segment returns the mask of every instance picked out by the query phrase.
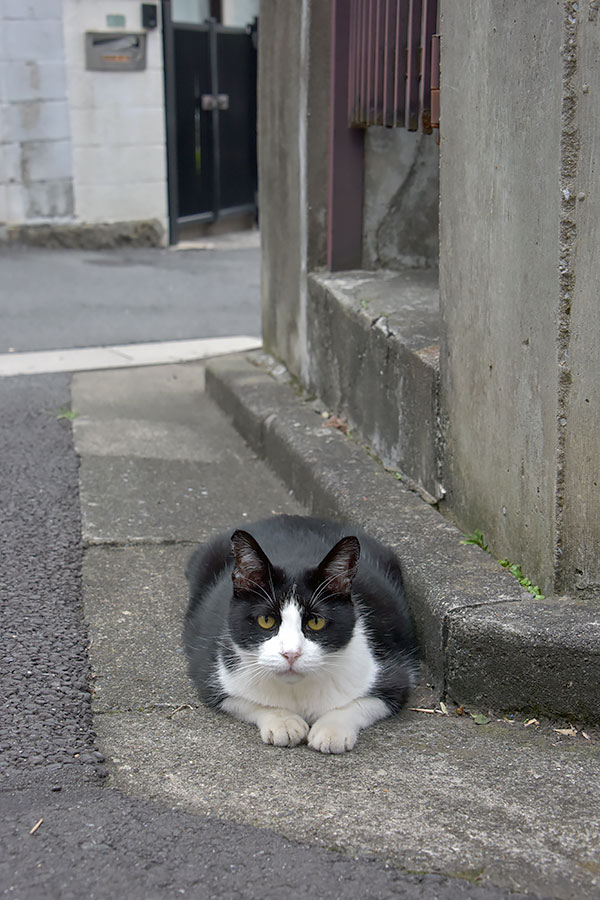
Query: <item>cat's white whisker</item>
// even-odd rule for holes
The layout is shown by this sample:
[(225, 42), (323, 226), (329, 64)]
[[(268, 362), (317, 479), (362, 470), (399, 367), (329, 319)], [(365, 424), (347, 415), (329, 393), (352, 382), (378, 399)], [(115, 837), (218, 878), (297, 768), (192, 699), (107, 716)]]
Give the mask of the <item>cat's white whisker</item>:
[(249, 593), (264, 597), (269, 604), (277, 604), (274, 596), (269, 595), (263, 586), (256, 582), (248, 579), (248, 583), (253, 585), (259, 590), (251, 591)]
[(310, 603), (315, 603), (319, 601), (322, 597), (322, 592), (338, 577), (337, 573), (332, 575), (318, 585), (310, 599)]

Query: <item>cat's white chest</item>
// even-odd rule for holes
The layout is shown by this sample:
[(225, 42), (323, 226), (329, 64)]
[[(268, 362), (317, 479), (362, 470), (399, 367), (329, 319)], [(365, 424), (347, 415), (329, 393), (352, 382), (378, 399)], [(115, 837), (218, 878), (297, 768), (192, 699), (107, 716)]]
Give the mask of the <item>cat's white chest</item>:
[(218, 680), (221, 688), (228, 696), (241, 698), (262, 706), (286, 709), (298, 714), (310, 724), (330, 710), (342, 707), (354, 700), (367, 696), (376, 680), (380, 667), (371, 650), (361, 623), (357, 622), (351, 639), (346, 646), (335, 652), (322, 652), (319, 659), (312, 659), (300, 677), (292, 681), (280, 672), (269, 669), (265, 662), (261, 663), (254, 652), (239, 651), (242, 662), (239, 667), (229, 669), (220, 661), (218, 671)]

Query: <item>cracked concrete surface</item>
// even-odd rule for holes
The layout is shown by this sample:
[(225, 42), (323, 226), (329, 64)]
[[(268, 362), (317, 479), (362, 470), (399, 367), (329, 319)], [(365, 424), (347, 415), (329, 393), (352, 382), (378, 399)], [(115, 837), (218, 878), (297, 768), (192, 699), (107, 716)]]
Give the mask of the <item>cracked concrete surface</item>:
[[(186, 600), (183, 566), (191, 547), (214, 532), (271, 512), (300, 512), (297, 502), (256, 457), (202, 392), (202, 364), (77, 375), (73, 383), (73, 406), (80, 414), (74, 424), (76, 445), (81, 457), (81, 487), (84, 539), (88, 544), (84, 564), (84, 597), (94, 684), (95, 727), (113, 787), (190, 811), (274, 831), (286, 837), (356, 856), (374, 856), (404, 870), (435, 872), (520, 891), (529, 890), (567, 899), (598, 896), (600, 819), (600, 747), (596, 743), (496, 720), (479, 727), (471, 718), (409, 712), (364, 731), (354, 751), (338, 758), (319, 755), (305, 747), (283, 750), (262, 744), (256, 729), (202, 707), (187, 679), (180, 639), (181, 620)], [(411, 705), (418, 707), (432, 703), (425, 688), (416, 692)], [(170, 433), (190, 436), (179, 443), (164, 439)]]

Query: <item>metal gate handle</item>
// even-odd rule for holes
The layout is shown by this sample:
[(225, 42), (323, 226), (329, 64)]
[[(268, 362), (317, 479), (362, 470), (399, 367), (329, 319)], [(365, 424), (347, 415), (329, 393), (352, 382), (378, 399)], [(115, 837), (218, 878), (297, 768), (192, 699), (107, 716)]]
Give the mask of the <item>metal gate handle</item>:
[(203, 94), (201, 97), (201, 106), (203, 111), (212, 111), (216, 109), (221, 110), (229, 110), (229, 94), (219, 94), (215, 95), (209, 94)]

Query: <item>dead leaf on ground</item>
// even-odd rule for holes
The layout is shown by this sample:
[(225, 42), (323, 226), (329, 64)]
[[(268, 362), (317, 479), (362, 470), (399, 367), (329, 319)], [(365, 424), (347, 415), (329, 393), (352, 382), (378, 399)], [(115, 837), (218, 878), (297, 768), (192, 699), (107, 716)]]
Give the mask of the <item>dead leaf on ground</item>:
[(532, 718), (530, 719), (524, 723), (524, 727), (528, 727), (532, 725), (539, 725), (539, 721), (536, 718)]
[(328, 419), (324, 424), (323, 427), (331, 427), (336, 429), (340, 431), (346, 435), (348, 430), (348, 425), (346, 417), (339, 417), (335, 415), (331, 415)]
[(557, 733), (566, 736), (574, 736), (578, 733), (576, 729), (571, 726), (570, 728), (566, 729), (560, 729), (554, 728), (553, 730)]
[(486, 725), (491, 721), (490, 718), (482, 714), (471, 715), (475, 724), (480, 725)]

